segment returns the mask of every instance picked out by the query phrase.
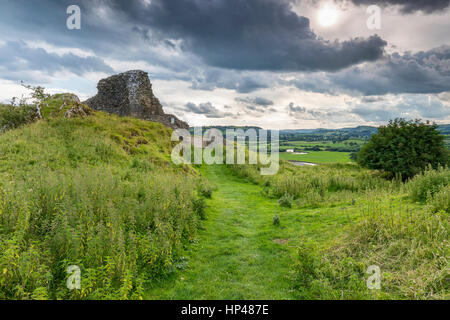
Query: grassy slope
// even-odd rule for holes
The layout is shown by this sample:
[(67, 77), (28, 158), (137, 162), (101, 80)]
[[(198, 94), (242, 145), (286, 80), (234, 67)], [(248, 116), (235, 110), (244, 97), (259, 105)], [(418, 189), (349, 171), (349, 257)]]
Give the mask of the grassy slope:
[[(85, 118), (72, 118), (52, 117), (8, 131), (0, 136), (0, 271), (0, 299), (23, 299), (138, 298), (143, 280), (149, 275), (163, 272), (176, 256), (179, 248), (195, 234), (198, 218), (191, 201), (195, 198), (197, 177), (191, 167), (175, 167), (169, 158), (172, 147), (169, 129), (160, 124), (132, 118), (121, 118), (98, 112)], [(67, 275), (64, 269), (73, 263), (82, 268), (82, 291), (69, 293), (65, 284)]]
[[(296, 299), (296, 294), (293, 288), (293, 267), (295, 263), (296, 249), (302, 239), (310, 239), (324, 245), (329, 240), (333, 238), (355, 217), (352, 213), (353, 208), (291, 209), (280, 208), (276, 200), (265, 198), (261, 193), (261, 187), (247, 182), (243, 179), (233, 176), (226, 166), (208, 166), (203, 168), (204, 175), (220, 187), (208, 202), (207, 219), (196, 243), (184, 253), (188, 259), (188, 268), (162, 281), (150, 290), (145, 298), (152, 299)], [(274, 226), (272, 222), (276, 214), (280, 216), (281, 222), (280, 226)]]

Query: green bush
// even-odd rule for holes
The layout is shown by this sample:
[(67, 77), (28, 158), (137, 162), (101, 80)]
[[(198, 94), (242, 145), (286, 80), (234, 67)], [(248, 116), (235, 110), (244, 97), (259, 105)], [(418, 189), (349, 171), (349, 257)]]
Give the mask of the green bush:
[(17, 128), (23, 125), (33, 122), (38, 119), (35, 107), (28, 105), (18, 106), (4, 105), (0, 105), (0, 133), (4, 132), (11, 129)]
[(387, 193), (397, 190), (402, 186), (401, 181), (397, 180), (389, 181), (380, 177), (376, 172), (361, 168), (355, 165), (339, 164), (330, 164), (311, 167), (297, 167), (282, 161), (278, 175), (271, 176), (261, 176), (257, 165), (238, 165), (230, 166), (230, 170), (237, 175), (259, 184), (263, 187), (264, 194), (271, 198), (278, 198), (283, 197), (286, 193), (291, 194), (298, 205), (303, 206), (308, 206), (315, 207), (338, 203), (347, 202), (358, 196), (367, 192), (373, 192), (377, 190), (381, 190)]
[(197, 198), (192, 200), (193, 205), (193, 209), (195, 213), (199, 216), (201, 220), (205, 220), (206, 218), (206, 204), (204, 199), (202, 198)]
[(333, 260), (312, 243), (303, 243), (299, 246), (298, 253), (298, 261), (296, 265), (295, 284), (300, 299), (327, 299), (331, 300), (346, 299), (371, 299), (371, 293), (367, 288), (364, 280), (365, 272), (365, 264), (356, 262), (352, 257), (339, 257), (339, 260)]
[(199, 183), (197, 190), (199, 195), (206, 198), (211, 198), (213, 193), (214, 189), (213, 187), (205, 183), (201, 183), (200, 185)]
[(358, 155), (358, 163), (363, 166), (372, 169), (383, 170), (391, 175), (391, 177), (400, 176), (405, 180), (414, 176), (422, 171), (429, 165), (436, 169), (439, 165), (447, 165), (449, 160), (449, 153), (444, 144), (444, 136), (436, 129), (439, 127), (435, 124), (423, 123), (418, 120), (414, 121), (407, 121), (403, 119), (395, 119), (385, 126), (380, 127), (377, 134), (373, 135), (368, 143), (364, 145)]

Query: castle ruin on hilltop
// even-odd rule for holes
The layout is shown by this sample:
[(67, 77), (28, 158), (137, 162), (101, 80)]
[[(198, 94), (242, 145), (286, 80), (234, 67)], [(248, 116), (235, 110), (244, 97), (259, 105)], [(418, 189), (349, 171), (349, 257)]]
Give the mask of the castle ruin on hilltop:
[(105, 79), (100, 80), (97, 86), (98, 91), (97, 95), (83, 102), (93, 109), (123, 116), (129, 116), (147, 120), (161, 123), (173, 129), (189, 129), (189, 125), (185, 122), (180, 120), (176, 116), (164, 113), (163, 108), (158, 98), (154, 95), (148, 73), (138, 70), (134, 70), (114, 75)]

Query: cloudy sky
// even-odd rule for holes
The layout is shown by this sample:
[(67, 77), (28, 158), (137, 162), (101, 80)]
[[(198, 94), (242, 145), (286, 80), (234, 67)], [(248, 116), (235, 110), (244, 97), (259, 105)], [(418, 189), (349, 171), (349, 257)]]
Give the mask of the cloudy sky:
[[(192, 125), (257, 125), (269, 129), (315, 128), (320, 127), (334, 128), (361, 125), (379, 125), (394, 117), (429, 119), (441, 123), (450, 123), (450, 0), (226, 0), (0, 0), (0, 101), (7, 102), (11, 97), (24, 94), (19, 81), (46, 87), (49, 92), (73, 92), (84, 99), (96, 94), (96, 85), (99, 80), (113, 74), (139, 68), (149, 73), (155, 93), (160, 99), (166, 111), (177, 115)], [(67, 7), (77, 4), (81, 10), (81, 30), (69, 30), (66, 25)], [(367, 8), (374, 3), (380, 8), (380, 28), (374, 28), (374, 11)]]

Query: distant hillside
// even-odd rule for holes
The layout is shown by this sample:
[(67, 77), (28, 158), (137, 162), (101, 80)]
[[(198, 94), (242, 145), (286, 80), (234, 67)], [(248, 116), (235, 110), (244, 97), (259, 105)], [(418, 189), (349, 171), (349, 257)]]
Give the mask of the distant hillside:
[[(365, 140), (369, 139), (372, 135), (378, 133), (378, 128), (371, 126), (359, 126), (351, 128), (329, 129), (322, 128), (314, 129), (304, 129), (282, 130), (280, 132), (280, 139), (293, 141), (294, 140), (317, 141), (323, 140), (328, 141), (341, 141), (351, 139), (361, 139)], [(450, 124), (443, 124), (445, 125), (440, 125), (438, 129), (445, 135), (450, 135)]]
[(317, 133), (324, 134), (328, 133), (345, 132), (350, 132), (369, 133), (373, 134), (377, 132), (378, 131), (377, 127), (367, 126), (360, 126), (351, 128), (329, 129), (324, 128), (312, 129), (295, 129), (281, 130), (280, 133), (283, 134), (293, 134), (297, 133), (304, 134), (312, 134)]
[(372, 135), (378, 132), (378, 130), (376, 127), (364, 126), (360, 126), (353, 128), (331, 129), (326, 129), (322, 128), (316, 129), (284, 130), (280, 131), (280, 139), (283, 140), (293, 141), (297, 140), (312, 141), (342, 141), (350, 139), (360, 139), (365, 140), (369, 139)]

